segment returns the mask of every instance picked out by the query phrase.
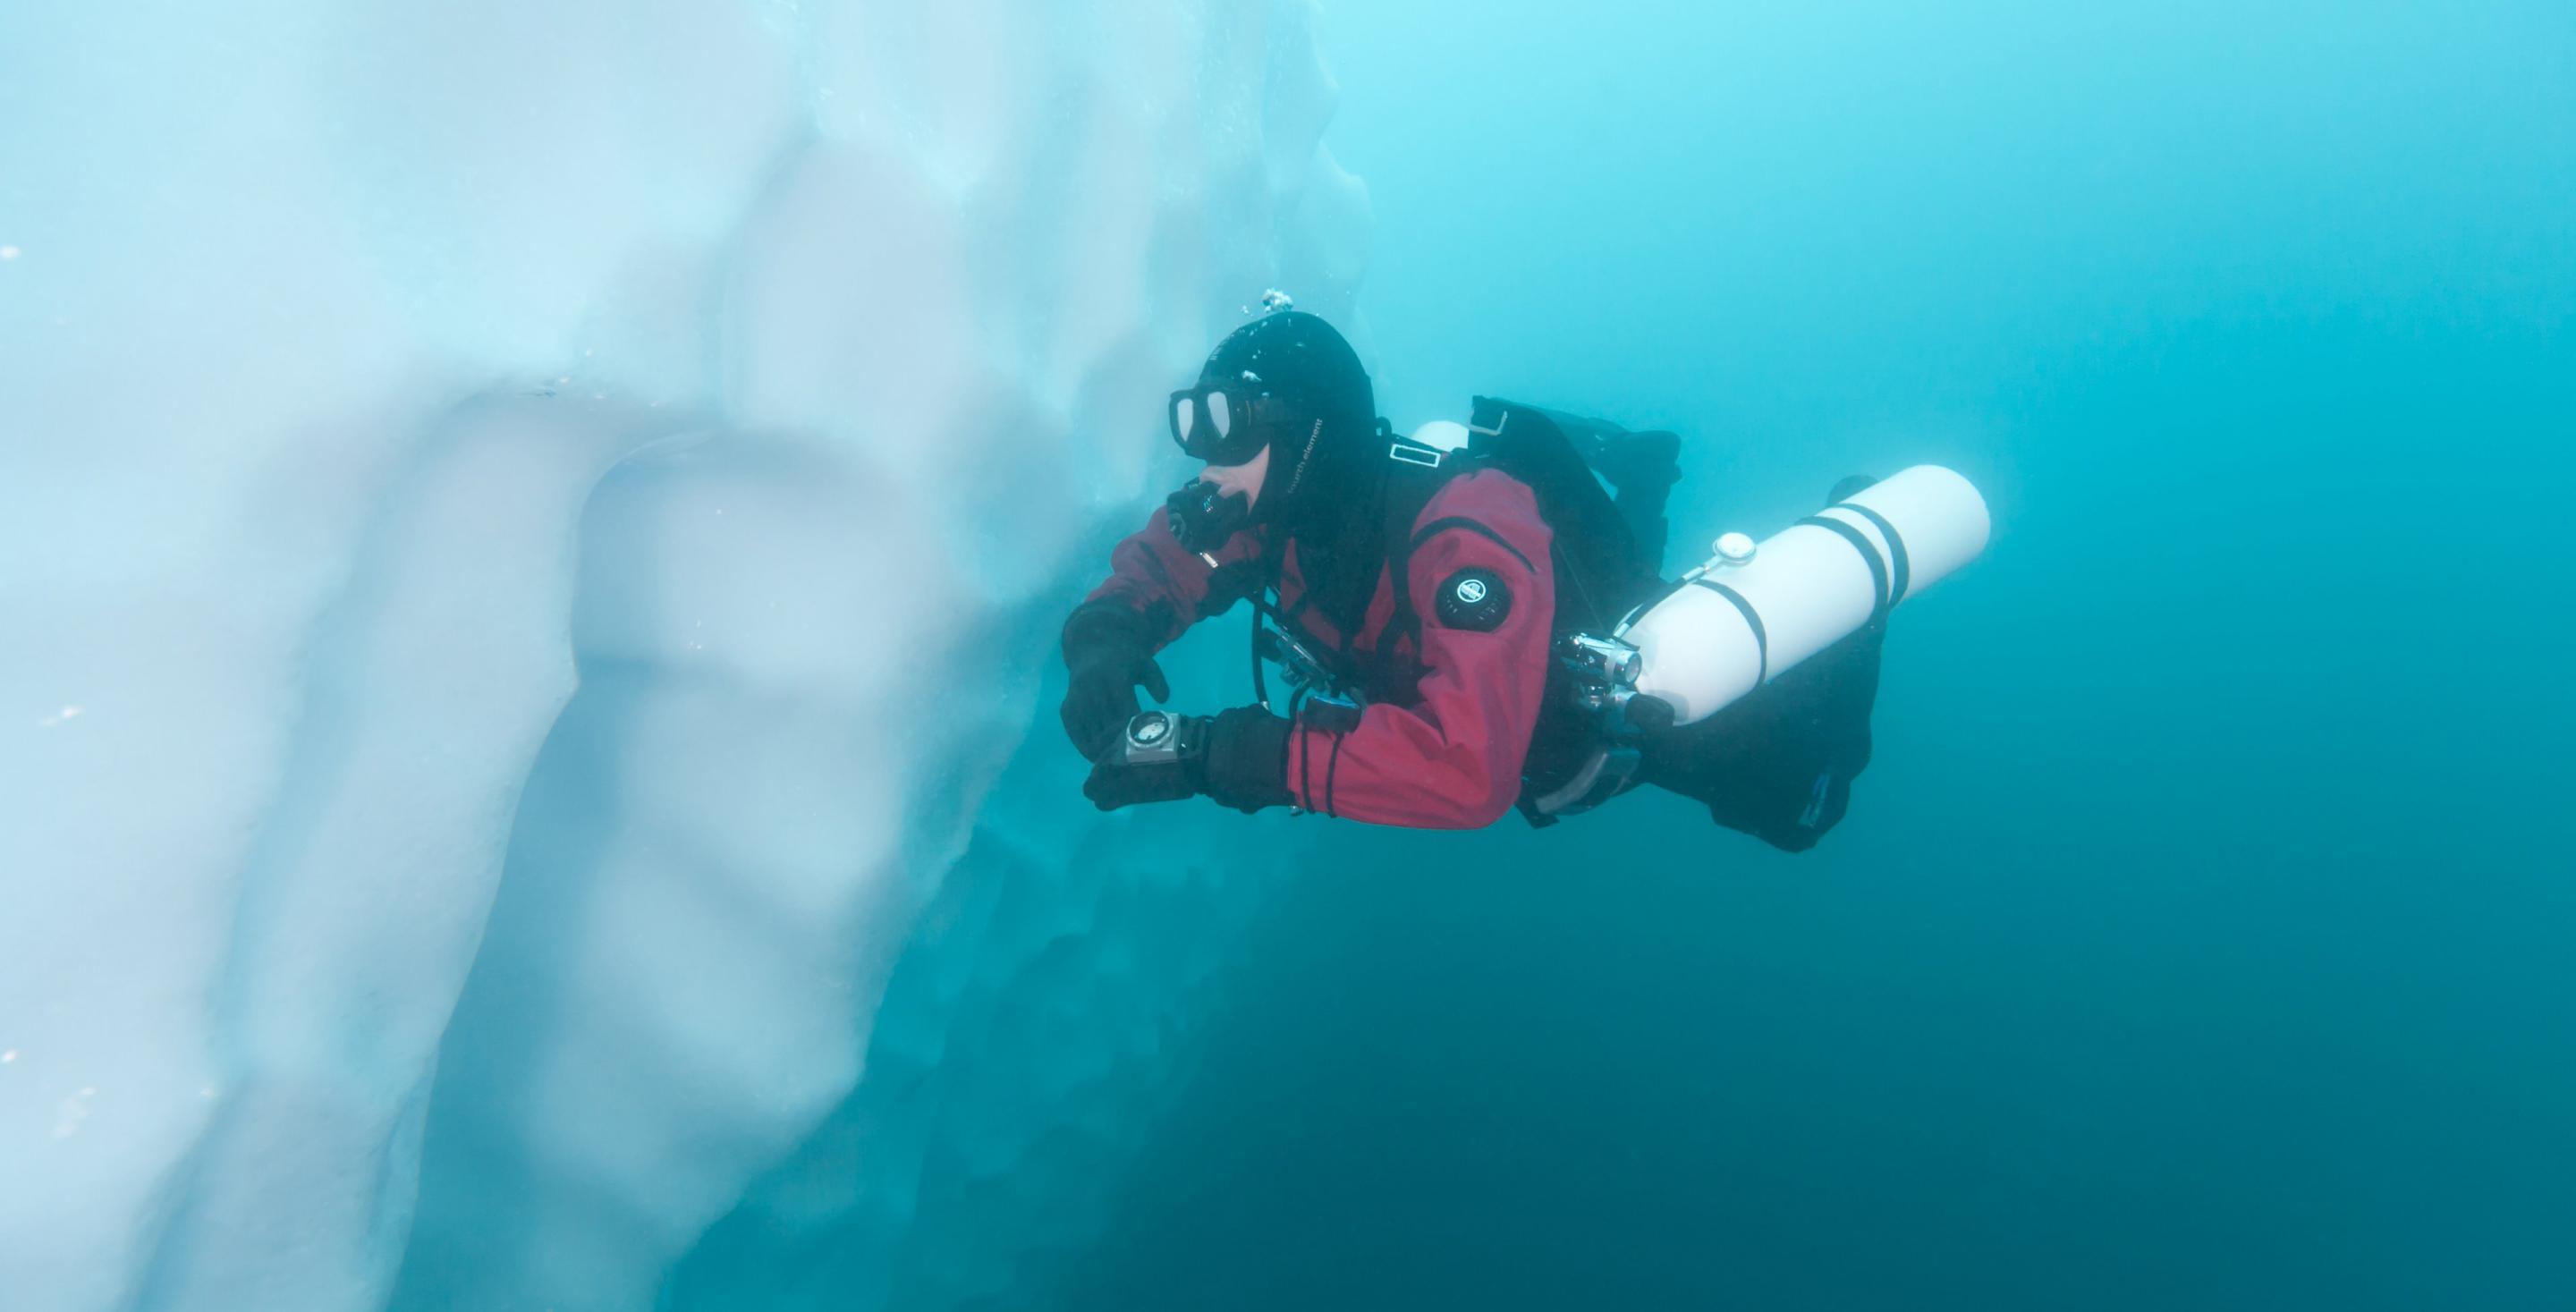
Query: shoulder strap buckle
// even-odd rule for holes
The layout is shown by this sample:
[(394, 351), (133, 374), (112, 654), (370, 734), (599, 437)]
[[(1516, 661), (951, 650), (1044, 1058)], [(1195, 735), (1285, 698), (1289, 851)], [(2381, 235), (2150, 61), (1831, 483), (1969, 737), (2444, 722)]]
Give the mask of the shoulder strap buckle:
[(1428, 469), (1439, 469), (1444, 462), (1448, 454), (1436, 448), (1403, 438), (1397, 438), (1390, 445), (1387, 458), (1396, 462)]

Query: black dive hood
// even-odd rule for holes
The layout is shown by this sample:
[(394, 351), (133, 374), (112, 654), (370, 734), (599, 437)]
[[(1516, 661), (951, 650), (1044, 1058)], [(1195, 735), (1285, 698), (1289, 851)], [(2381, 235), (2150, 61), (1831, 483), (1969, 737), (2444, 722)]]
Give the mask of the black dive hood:
[(1383, 460), (1372, 458), (1376, 421), (1373, 392), (1366, 372), (1348, 342), (1321, 317), (1300, 311), (1284, 310), (1267, 315), (1233, 332), (1216, 347), (1203, 366), (1199, 382), (1251, 388), (1284, 402), (1268, 433), (1269, 466), (1252, 515), (1257, 522), (1281, 525), (1302, 536), (1331, 528), (1355, 502), (1373, 502)]
[(1217, 346), (1202, 368), (1201, 383), (1251, 387), (1282, 402), (1269, 424), (1269, 463), (1250, 521), (1272, 527), (1273, 550), (1283, 554), (1294, 541), (1299, 570), (1316, 607), (1346, 634), (1360, 629), (1385, 559), (1382, 497), (1387, 467), (1370, 379), (1349, 342), (1320, 316), (1282, 309), (1238, 329)]

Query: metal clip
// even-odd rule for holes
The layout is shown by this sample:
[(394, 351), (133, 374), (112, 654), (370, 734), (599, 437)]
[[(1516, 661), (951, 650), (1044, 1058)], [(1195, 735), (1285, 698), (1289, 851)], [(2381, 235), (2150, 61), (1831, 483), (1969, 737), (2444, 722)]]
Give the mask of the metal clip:
[(1641, 663), (1639, 648), (1617, 639), (1576, 632), (1559, 640), (1558, 661), (1571, 675), (1576, 700), (1584, 709), (1598, 713), (1611, 710), (1633, 694)]

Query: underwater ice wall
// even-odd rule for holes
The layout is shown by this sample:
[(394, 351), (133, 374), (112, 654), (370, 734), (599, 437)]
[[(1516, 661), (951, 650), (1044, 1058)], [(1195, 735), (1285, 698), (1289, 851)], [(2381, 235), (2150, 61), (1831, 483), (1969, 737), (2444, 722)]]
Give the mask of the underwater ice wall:
[(1162, 476), (1158, 399), (1265, 286), (1345, 313), (1365, 254), (1366, 196), (1319, 145), (1334, 97), (1303, 2), (590, 3), (347, 8), (296, 2), (13, 12), (1, 57), (0, 285), (0, 1052), (0, 1305), (22, 1309), (720, 1306), (931, 1304), (1006, 1285), (1020, 1261), (1078, 1232), (1086, 1173), (1110, 1168), (1210, 950), (1260, 883), (1138, 857), (1124, 825), (1035, 797), (991, 805), (1005, 767), (1052, 791), (1038, 687), (1062, 609)]

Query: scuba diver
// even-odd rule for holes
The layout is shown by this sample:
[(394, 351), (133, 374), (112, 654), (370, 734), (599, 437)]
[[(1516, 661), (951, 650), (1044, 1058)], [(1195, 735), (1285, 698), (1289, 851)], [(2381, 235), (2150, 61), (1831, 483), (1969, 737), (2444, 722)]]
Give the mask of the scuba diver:
[[(1481, 828), (1518, 806), (1536, 825), (1645, 782), (1700, 800), (1718, 822), (1792, 851), (1809, 847), (1844, 814), (1851, 778), (1866, 764), (1885, 605), (1862, 627), (1722, 710), (1681, 728), (1654, 698), (1623, 698), (1627, 769), (1603, 774), (1601, 700), (1586, 697), (1584, 631), (1600, 632), (1682, 586), (1658, 578), (1680, 439), (1490, 398), (1475, 398), (1472, 425), (1436, 424), (1403, 438), (1377, 417), (1371, 383), (1352, 347), (1321, 317), (1283, 308), (1233, 331), (1208, 357), (1195, 384), (1170, 396), (1170, 435), (1204, 469), (1111, 553), (1112, 573), (1067, 618), (1060, 641), (1070, 678), (1060, 717), (1071, 742), (1094, 765), (1083, 790), (1101, 810), (1201, 796), (1249, 812), (1277, 805), (1384, 825)], [(1203, 717), (1141, 708), (1136, 689), (1170, 697), (1155, 655), (1193, 624), (1251, 601), (1255, 702)], [(1275, 707), (1263, 671), (1276, 664), (1289, 694)], [(1858, 477), (1837, 485), (1834, 502), (1872, 481)]]

